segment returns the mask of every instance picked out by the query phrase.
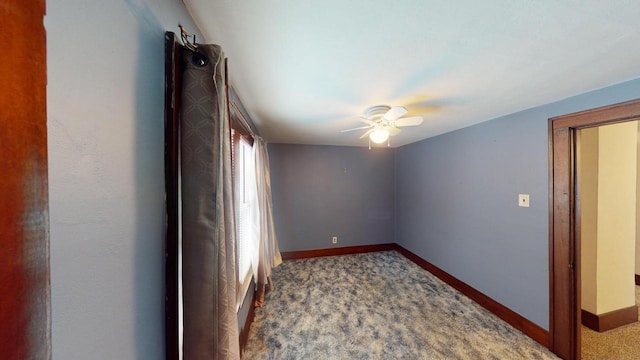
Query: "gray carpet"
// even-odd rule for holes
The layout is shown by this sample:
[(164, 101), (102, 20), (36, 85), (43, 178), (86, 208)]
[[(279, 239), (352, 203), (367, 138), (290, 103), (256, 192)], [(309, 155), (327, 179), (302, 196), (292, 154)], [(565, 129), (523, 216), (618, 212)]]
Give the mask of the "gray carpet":
[(557, 359), (552, 353), (396, 252), (383, 252), (287, 261), (274, 270), (273, 277), (276, 289), (267, 296), (265, 306), (257, 309), (243, 359)]

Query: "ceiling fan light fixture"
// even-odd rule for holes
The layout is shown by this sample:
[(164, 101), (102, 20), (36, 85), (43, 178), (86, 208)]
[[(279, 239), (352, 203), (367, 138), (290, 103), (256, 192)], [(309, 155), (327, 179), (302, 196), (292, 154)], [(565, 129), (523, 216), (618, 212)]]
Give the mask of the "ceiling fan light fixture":
[(382, 144), (386, 141), (390, 147), (389, 138), (396, 135), (401, 131), (400, 127), (420, 125), (423, 121), (422, 116), (402, 117), (409, 112), (405, 107), (399, 106), (378, 105), (367, 108), (362, 116), (358, 120), (368, 125), (349, 129), (341, 130), (341, 132), (348, 132), (363, 129), (368, 129), (360, 137), (360, 139), (369, 138), (369, 147), (372, 141), (377, 144)]
[(371, 141), (378, 144), (384, 143), (389, 137), (389, 131), (385, 129), (377, 129), (372, 132), (371, 132), (369, 136)]

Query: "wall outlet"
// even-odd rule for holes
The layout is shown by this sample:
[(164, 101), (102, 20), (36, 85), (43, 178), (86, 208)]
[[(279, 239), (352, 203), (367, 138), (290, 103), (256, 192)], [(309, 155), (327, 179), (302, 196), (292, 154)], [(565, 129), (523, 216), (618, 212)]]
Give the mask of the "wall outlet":
[(332, 238), (332, 242), (333, 244), (337, 244), (338, 240), (337, 236), (333, 236)]
[(519, 194), (518, 199), (518, 205), (521, 207), (529, 207), (530, 205), (529, 198), (529, 194)]

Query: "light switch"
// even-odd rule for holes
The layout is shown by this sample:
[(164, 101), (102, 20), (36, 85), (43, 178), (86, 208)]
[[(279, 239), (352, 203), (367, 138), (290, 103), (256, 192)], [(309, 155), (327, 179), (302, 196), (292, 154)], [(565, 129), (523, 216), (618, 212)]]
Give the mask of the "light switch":
[(530, 207), (529, 194), (519, 194), (518, 199), (518, 205), (521, 207)]

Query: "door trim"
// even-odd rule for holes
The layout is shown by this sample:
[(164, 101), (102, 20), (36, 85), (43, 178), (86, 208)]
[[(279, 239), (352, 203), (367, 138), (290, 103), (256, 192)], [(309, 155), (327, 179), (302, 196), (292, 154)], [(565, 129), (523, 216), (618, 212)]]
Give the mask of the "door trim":
[(0, 329), (0, 357), (10, 359), (51, 359), (51, 304), (49, 258), (49, 215), (46, 94), (47, 70), (46, 32), (44, 27), (45, 1), (3, 0), (0, 10), (0, 20), (3, 30), (0, 41), (3, 54), (0, 58), (0, 76), (2, 83), (0, 90), (0, 118), (3, 126), (0, 132), (0, 168), (3, 174), (0, 184)]
[(549, 326), (550, 350), (564, 359), (580, 360), (580, 339), (579, 328), (580, 320), (579, 297), (580, 265), (575, 233), (575, 200), (575, 160), (576, 130), (592, 127), (640, 119), (640, 99), (625, 102), (551, 118), (549, 120), (549, 235), (550, 317)]

